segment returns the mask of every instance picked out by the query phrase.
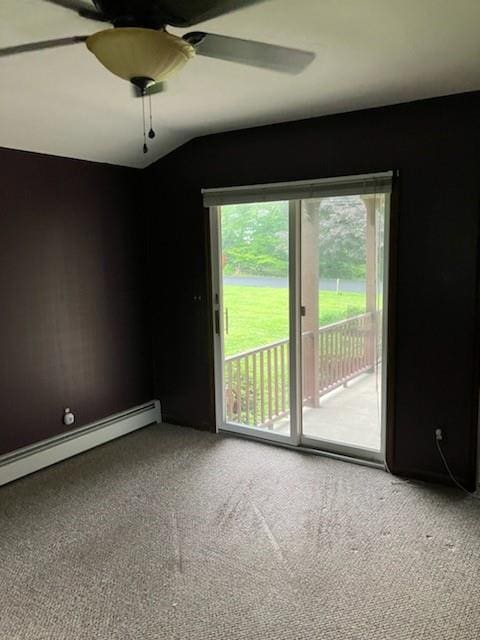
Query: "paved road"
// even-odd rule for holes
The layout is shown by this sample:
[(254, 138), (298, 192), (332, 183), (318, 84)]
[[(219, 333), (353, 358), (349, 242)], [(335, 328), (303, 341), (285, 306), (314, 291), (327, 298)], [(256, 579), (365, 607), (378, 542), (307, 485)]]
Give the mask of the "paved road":
[[(239, 277), (235, 276), (224, 276), (223, 284), (233, 285), (280, 288), (286, 288), (288, 283), (287, 278), (276, 277), (248, 276)], [(365, 282), (361, 280), (339, 280), (338, 285), (338, 290), (342, 292), (350, 292), (365, 293)], [(320, 290), (337, 291), (337, 280), (333, 279), (320, 279)]]

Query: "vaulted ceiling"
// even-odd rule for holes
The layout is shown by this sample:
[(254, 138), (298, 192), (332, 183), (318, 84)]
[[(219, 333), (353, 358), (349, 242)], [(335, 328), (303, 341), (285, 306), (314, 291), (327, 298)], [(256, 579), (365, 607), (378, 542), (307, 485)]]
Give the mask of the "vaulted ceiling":
[[(476, 0), (269, 0), (197, 26), (202, 30), (314, 51), (317, 59), (302, 75), (292, 76), (198, 56), (168, 82), (168, 92), (152, 97), (157, 136), (148, 155), (142, 153), (141, 100), (132, 98), (128, 84), (104, 70), (83, 44), (0, 59), (0, 146), (136, 167), (143, 167), (195, 136), (221, 131), (480, 89), (480, 2)], [(0, 0), (0, 47), (65, 36), (89, 34), (106, 27), (42, 0)], [(181, 36), (182, 30), (171, 30)]]

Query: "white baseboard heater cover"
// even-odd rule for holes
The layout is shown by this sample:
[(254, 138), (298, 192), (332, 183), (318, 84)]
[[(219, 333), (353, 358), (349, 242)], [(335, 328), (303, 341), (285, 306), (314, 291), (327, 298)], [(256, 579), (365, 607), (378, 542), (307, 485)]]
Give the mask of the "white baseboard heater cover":
[(71, 431), (4, 455), (0, 457), (0, 486), (78, 454), (151, 424), (161, 422), (161, 415), (160, 404), (158, 400), (152, 401)]

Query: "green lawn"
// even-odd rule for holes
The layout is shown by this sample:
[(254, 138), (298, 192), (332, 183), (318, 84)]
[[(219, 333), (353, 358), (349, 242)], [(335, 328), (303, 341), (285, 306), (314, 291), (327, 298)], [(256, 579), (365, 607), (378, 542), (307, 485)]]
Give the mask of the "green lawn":
[[(288, 289), (278, 288), (227, 285), (224, 288), (224, 307), (228, 309), (229, 327), (229, 333), (225, 337), (225, 355), (232, 355), (288, 337)], [(319, 307), (320, 325), (325, 325), (352, 316), (363, 313), (365, 309), (365, 295), (358, 293), (339, 293), (328, 291), (321, 291), (319, 295)]]

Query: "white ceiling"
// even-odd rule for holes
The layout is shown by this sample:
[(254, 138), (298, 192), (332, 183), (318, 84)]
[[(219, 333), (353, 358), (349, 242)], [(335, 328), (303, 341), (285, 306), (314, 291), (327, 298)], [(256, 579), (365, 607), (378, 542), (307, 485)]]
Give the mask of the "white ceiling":
[[(141, 100), (131, 98), (128, 84), (108, 73), (82, 45), (0, 59), (0, 146), (136, 167), (145, 166), (193, 137), (214, 132), (480, 89), (480, 0), (267, 0), (266, 2), (199, 25), (202, 30), (315, 51), (318, 58), (303, 74), (295, 77), (221, 61), (197, 57), (168, 82), (168, 91), (153, 98), (156, 138), (148, 155), (142, 153)], [(0, 47), (71, 35), (87, 35), (105, 27), (101, 24), (85, 20), (72, 12), (41, 0), (0, 0)]]

